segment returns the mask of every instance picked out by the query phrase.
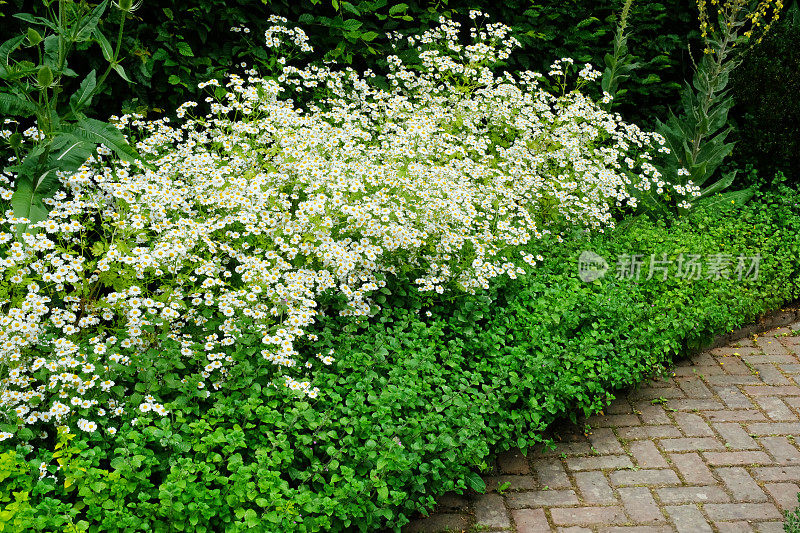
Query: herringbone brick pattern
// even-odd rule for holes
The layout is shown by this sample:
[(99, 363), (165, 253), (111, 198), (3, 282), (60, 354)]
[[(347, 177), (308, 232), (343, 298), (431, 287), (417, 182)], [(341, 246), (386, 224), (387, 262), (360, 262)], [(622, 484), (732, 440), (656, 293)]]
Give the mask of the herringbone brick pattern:
[[(514, 449), (498, 457), (495, 475), (486, 476), (487, 494), (465, 497), (449, 495), (441, 501), (436, 515), (409, 524), (407, 532), (469, 531), (654, 533), (659, 532), (783, 532), (782, 511), (796, 508), (800, 477), (800, 322), (706, 352), (678, 364), (671, 378), (654, 380), (616, 400), (603, 415), (590, 418), (588, 434), (577, 427), (560, 429), (556, 434), (562, 439), (554, 450), (534, 450), (526, 457)], [(505, 484), (507, 488), (500, 493), (496, 490)]]

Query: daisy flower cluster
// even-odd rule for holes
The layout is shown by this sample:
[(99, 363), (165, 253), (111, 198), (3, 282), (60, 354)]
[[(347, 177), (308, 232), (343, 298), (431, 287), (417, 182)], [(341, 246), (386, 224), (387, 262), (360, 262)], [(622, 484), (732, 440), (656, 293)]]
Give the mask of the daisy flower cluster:
[[(152, 360), (165, 338), (178, 347), (187, 369), (184, 384), (207, 394), (222, 387), (233, 363), (232, 348), (245, 337), (259, 339), (256, 355), (271, 363), (272, 382), (314, 398), (313, 374), (334, 363), (335, 353), (318, 353), (303, 361), (298, 343), (315, 340), (309, 329), (319, 315), (322, 295), (343, 295), (347, 303), (342, 315), (366, 316), (375, 311), (373, 296), (386, 285), (387, 276), (410, 276), (422, 291), (481, 290), (496, 276), (516, 276), (541, 259), (525, 251), (530, 242), (575, 227), (602, 229), (613, 225), (612, 207), (636, 202), (630, 191), (670, 188), (649, 162), (664, 140), (608, 113), (578, 91), (555, 96), (545, 89), (541, 74), (526, 71), (515, 76), (497, 69), (518, 44), (506, 26), (492, 23), (471, 32), (471, 44), (461, 44), (459, 23), (442, 19), (439, 26), (408, 41), (417, 50), (422, 68), (409, 69), (397, 55), (388, 58), (387, 84), (375, 83), (375, 73), (315, 65), (299, 68), (284, 61), (277, 79), (263, 79), (254, 71), (203, 84), (215, 93), (207, 99), (208, 113), (193, 115), (204, 106), (190, 101), (179, 109), (180, 123), (128, 115), (114, 119), (144, 157), (138, 164), (114, 160), (105, 149), (74, 174), (60, 176), (65, 188), (50, 200), (50, 217), (16, 240), (13, 227), (28, 222), (8, 210), (0, 216), (0, 407), (21, 425), (75, 425), (84, 432), (115, 432), (129, 416), (167, 416), (170, 404), (154, 395), (133, 394), (140, 380), (153, 379)], [(267, 46), (279, 51), (281, 43), (311, 51), (304, 33), (275, 18), (276, 26), (266, 32)], [(0, 194), (4, 199), (13, 188), (14, 175), (0, 177)], [(291, 95), (324, 94), (302, 106)], [(571, 65), (561, 60), (551, 74), (562, 77)], [(598, 76), (586, 65), (579, 76), (588, 82)]]

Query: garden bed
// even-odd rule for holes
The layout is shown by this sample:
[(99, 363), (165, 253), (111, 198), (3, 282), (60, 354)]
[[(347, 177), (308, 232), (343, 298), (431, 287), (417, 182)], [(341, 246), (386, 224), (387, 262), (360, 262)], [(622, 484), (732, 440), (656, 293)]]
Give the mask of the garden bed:
[[(469, 44), (459, 22), (447, 19), (415, 36), (390, 35), (392, 50), (381, 76), (330, 64), (295, 65), (295, 52), (312, 52), (306, 32), (273, 15), (265, 35), (270, 75), (252, 70), (202, 82), (209, 110), (190, 100), (175, 110), (175, 121), (126, 114), (105, 123), (83, 114), (104, 78), (90, 72), (69, 104), (56, 101), (68, 72), (63, 60), (37, 69), (37, 89), (17, 70), (13, 96), (0, 95), (24, 120), (36, 114), (38, 128), (3, 132), (14, 152), (0, 182), (0, 529), (51, 531), (333, 531), (399, 529), (418, 513), (430, 510), (442, 493), (485, 490), (481, 478), (497, 450), (541, 444), (555, 420), (588, 417), (604, 409), (618, 392), (670, 367), (673, 360), (800, 297), (800, 193), (780, 184), (717, 195), (731, 184), (735, 172), (713, 177), (731, 149), (722, 130), (731, 101), (722, 97), (732, 63), (723, 65), (728, 40), (704, 59), (682, 98), (686, 113), (661, 125), (662, 134), (643, 131), (611, 111), (619, 83), (633, 67), (624, 43), (628, 1), (604, 73), (566, 57), (552, 62), (548, 75), (503, 70), (518, 43), (508, 27), (472, 10)], [(44, 38), (34, 30), (5, 42), (6, 55), (94, 39), (106, 2), (70, 22), (79, 30), (63, 31), (66, 2), (59, 2), (59, 32)], [(595, 82), (603, 89), (596, 102), (580, 91)], [(720, 30), (737, 33), (737, 6)], [(134, 5), (123, 2), (119, 37)], [(106, 73), (116, 68), (119, 40)]]
[[(357, 328), (352, 319), (332, 317), (318, 325), (319, 345), (334, 347), (338, 356), (331, 373), (318, 383), (326, 393), (314, 401), (297, 401), (288, 390), (271, 388), (244, 351), (235, 351), (237, 361), (223, 396), (210, 403), (199, 399), (171, 405), (171, 417), (144, 418), (113, 438), (61, 437), (67, 445), (56, 449), (15, 447), (4, 452), (4, 494), (15, 494), (15, 524), (55, 523), (62, 517), (103, 530), (124, 525), (132, 530), (235, 530), (252, 527), (305, 531), (400, 527), (418, 512), (432, 509), (440, 493), (484, 488), (477, 473), (489, 465), (494, 450), (516, 446), (525, 449), (542, 441), (546, 427), (565, 415), (573, 420), (602, 410), (620, 389), (641, 381), (692, 346), (739, 327), (797, 297), (800, 269), (795, 252), (800, 228), (797, 192), (765, 195), (748, 207), (712, 215), (700, 212), (669, 227), (641, 220), (624, 232), (578, 238), (553, 248), (553, 257), (519, 280), (497, 281), (488, 292), (431, 304), (423, 301), (411, 285), (396, 283), (382, 311)], [(577, 254), (584, 248), (606, 257), (614, 253), (671, 254), (680, 249), (699, 254), (762, 254), (758, 279), (638, 280), (607, 278), (592, 284), (578, 279)], [(40, 462), (51, 465), (57, 480), (38, 476)], [(64, 464), (56, 473), (59, 455)]]

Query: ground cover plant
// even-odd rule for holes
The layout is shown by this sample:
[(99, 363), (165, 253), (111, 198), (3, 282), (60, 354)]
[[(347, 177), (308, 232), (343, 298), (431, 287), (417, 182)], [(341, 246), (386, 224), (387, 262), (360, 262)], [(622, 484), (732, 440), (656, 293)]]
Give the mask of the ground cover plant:
[[(786, 521), (784, 525), (784, 530), (788, 533), (797, 533), (800, 529), (800, 506), (792, 513), (786, 511)], [(800, 503), (800, 493), (798, 496), (798, 500)]]
[[(601, 73), (565, 58), (553, 63), (547, 76), (502, 70), (516, 43), (508, 28), (472, 13), (477, 22), (468, 45), (459, 41), (459, 24), (447, 20), (416, 37), (395, 37), (396, 52), (383, 76), (331, 66), (299, 65), (275, 49), (311, 50), (304, 32), (276, 16), (265, 36), (280, 74), (272, 79), (251, 71), (202, 84), (208, 100), (181, 105), (174, 120), (148, 121), (136, 114), (113, 118), (143, 158), (122, 161), (103, 148), (75, 173), (57, 173), (63, 189), (45, 201), (51, 211), (41, 223), (16, 216), (8, 204), (19, 177), (10, 171), (3, 174), (0, 285), (0, 408), (0, 526), (3, 530), (316, 531), (401, 527), (414, 513), (431, 508), (438, 493), (483, 487), (475, 471), (487, 465), (493, 446), (532, 446), (555, 418), (602, 410), (617, 388), (634, 384), (684, 350), (798, 296), (800, 201), (796, 192), (783, 188), (738, 211), (729, 204), (674, 220), (629, 219), (624, 231), (614, 231), (616, 219), (634, 210), (641, 195), (689, 198), (698, 192), (690, 181), (673, 187), (650, 161), (666, 152), (661, 138), (622, 120), (581, 93)], [(613, 279), (587, 284), (576, 277), (577, 254), (586, 247), (604, 255), (692, 253), (763, 257), (758, 278)]]
[[(4, 494), (13, 495), (3, 509), (10, 528), (50, 530), (72, 521), (78, 529), (91, 525), (98, 529), (235, 531), (251, 528), (309, 531), (399, 527), (418, 511), (431, 508), (438, 493), (482, 487), (474, 472), (487, 464), (493, 446), (529, 446), (541, 439), (541, 430), (558, 417), (593, 413), (605, 407), (616, 389), (634, 384), (708, 336), (735, 328), (799, 295), (800, 275), (795, 258), (800, 246), (800, 198), (796, 192), (766, 195), (745, 208), (712, 215), (702, 210), (669, 228), (642, 218), (635, 231), (609, 235), (591, 235), (560, 248), (534, 271), (515, 280), (499, 277), (481, 297), (465, 297), (431, 304), (409, 283), (391, 284), (392, 294), (380, 313), (359, 327), (350, 318), (333, 315), (315, 325), (319, 341), (312, 349), (336, 347), (337, 359), (317, 383), (323, 391), (317, 399), (301, 401), (286, 389), (270, 387), (262, 372), (265, 365), (245, 343), (230, 351), (235, 360), (223, 395), (211, 402), (200, 396), (171, 404), (169, 417), (139, 412), (136, 426), (124, 425), (114, 437), (77, 430), (61, 434), (54, 448), (8, 443), (2, 456)], [(586, 284), (577, 277), (576, 259), (583, 247), (610, 258), (617, 254), (670, 255), (683, 248), (699, 254), (762, 254), (759, 278), (638, 280), (610, 278)], [(181, 361), (180, 342), (166, 340), (158, 353), (166, 368)]]

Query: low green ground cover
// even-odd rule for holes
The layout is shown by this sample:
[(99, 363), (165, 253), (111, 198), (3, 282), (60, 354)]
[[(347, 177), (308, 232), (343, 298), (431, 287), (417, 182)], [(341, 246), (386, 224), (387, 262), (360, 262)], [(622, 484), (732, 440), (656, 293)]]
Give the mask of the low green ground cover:
[[(784, 525), (784, 530), (788, 533), (796, 533), (800, 532), (800, 506), (792, 513), (786, 512), (786, 522)], [(798, 495), (798, 501), (800, 501), (800, 495)]]
[[(452, 300), (424, 301), (414, 287), (395, 282), (381, 313), (357, 325), (351, 318), (328, 318), (317, 324), (318, 348), (336, 348), (335, 371), (320, 376), (320, 388), (326, 392), (314, 400), (296, 401), (288, 389), (268, 387), (246, 345), (232, 347), (236, 363), (223, 394), (212, 403), (198, 397), (172, 403), (170, 417), (141, 419), (112, 438), (62, 434), (54, 449), (6, 446), (0, 458), (3, 530), (241, 531), (246, 530), (317, 531), (372, 530), (387, 526), (399, 528), (418, 512), (430, 509), (441, 492), (483, 488), (477, 473), (498, 449), (516, 445), (526, 448), (541, 441), (542, 430), (559, 417), (593, 413), (605, 408), (615, 392), (667, 367), (675, 356), (717, 334), (738, 327), (800, 295), (800, 194), (786, 189), (763, 195), (744, 208), (711, 215), (701, 211), (667, 225), (641, 220), (605, 235), (578, 236), (550, 249), (551, 256), (532, 272), (515, 280), (496, 280), (489, 291)], [(613, 271), (613, 257), (624, 255), (662, 256), (675, 260), (677, 254), (761, 256), (758, 278), (685, 279), (674, 276), (618, 280)], [(612, 262), (612, 270), (597, 283), (578, 280), (576, 259), (581, 250), (591, 250)], [(179, 364), (179, 344), (164, 343), (157, 365)], [(50, 465), (41, 477), (39, 465)]]

